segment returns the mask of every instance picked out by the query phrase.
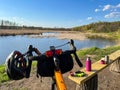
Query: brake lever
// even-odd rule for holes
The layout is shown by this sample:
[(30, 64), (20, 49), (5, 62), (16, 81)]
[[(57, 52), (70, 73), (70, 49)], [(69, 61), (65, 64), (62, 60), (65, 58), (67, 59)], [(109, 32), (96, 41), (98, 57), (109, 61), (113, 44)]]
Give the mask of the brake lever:
[(69, 42), (72, 49), (73, 50), (76, 52), (76, 47), (74, 46), (74, 42), (71, 38), (70, 42)]

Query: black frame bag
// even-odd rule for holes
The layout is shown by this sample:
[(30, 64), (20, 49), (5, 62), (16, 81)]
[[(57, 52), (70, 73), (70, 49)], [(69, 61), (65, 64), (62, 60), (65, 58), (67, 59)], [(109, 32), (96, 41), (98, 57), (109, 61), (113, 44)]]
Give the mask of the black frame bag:
[[(48, 57), (44, 58), (42, 60), (38, 60), (37, 65), (37, 75), (39, 75), (43, 77), (50, 77), (54, 76), (54, 72), (55, 66), (54, 64), (53, 57)], [(71, 55), (72, 54), (63, 54), (65, 53), (62, 54), (58, 56), (59, 62), (59, 66), (62, 74), (63, 74), (71, 70), (72, 69), (74, 64), (73, 63), (73, 59)]]

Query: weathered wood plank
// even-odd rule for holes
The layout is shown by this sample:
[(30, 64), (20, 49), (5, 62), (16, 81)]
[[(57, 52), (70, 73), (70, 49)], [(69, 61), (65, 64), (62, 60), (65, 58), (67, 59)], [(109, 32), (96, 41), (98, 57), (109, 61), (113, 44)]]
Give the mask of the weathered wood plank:
[(84, 83), (80, 84), (81, 85), (77, 84), (76, 86), (76, 90), (97, 90), (98, 88), (98, 75), (97, 74), (91, 78)]
[(82, 77), (73, 77), (69, 75), (68, 78), (80, 85), (81, 84), (88, 80), (92, 77), (97, 74), (102, 70), (106, 68), (107, 66), (111, 64), (115, 61), (120, 57), (120, 50), (117, 51), (109, 55), (110, 63), (108, 64), (100, 64), (100, 60), (92, 64), (92, 71), (88, 72), (84, 69), (86, 68), (84, 68), (79, 71), (82, 71), (86, 73), (86, 76)]
[(112, 72), (116, 73), (120, 73), (120, 57), (119, 59), (112, 63), (110, 66), (109, 70)]

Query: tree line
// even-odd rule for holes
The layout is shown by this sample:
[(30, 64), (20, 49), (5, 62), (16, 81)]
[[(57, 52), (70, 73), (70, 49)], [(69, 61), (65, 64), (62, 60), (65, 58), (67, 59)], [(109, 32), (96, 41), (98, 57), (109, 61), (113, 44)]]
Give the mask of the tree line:
[(103, 32), (107, 33), (110, 32), (114, 32), (120, 30), (120, 21), (115, 21), (117, 22), (97, 22), (86, 25), (76, 27), (72, 28), (72, 30), (84, 32), (89, 31), (87, 30), (94, 32)]
[(16, 29), (14, 30), (19, 29), (30, 29), (35, 30), (33, 29), (44, 30), (72, 30), (69, 28), (60, 28), (54, 27), (56, 28), (43, 27), (27, 26), (25, 25), (19, 25), (18, 23), (9, 21), (10, 20), (0, 20), (0, 29)]
[(18, 27), (18, 24), (17, 23), (6, 20), (0, 20), (0, 29), (12, 29), (13, 27), (13, 29)]

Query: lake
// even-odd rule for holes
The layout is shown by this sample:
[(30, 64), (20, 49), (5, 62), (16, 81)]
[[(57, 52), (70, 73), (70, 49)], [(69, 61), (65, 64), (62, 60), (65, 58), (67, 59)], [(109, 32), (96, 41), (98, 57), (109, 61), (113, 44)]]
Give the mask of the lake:
[[(51, 37), (47, 38), (48, 37), (38, 38), (32, 38), (27, 36), (27, 35), (22, 36), (18, 35), (20, 36), (14, 36), (0, 37), (0, 64), (4, 64), (7, 57), (12, 51), (17, 50), (21, 52), (22, 53), (26, 52), (29, 45), (32, 45), (37, 48), (43, 53), (50, 48), (48, 47), (50, 46), (58, 46), (63, 44), (69, 41), (70, 40), (66, 39), (62, 40), (55, 37)], [(96, 46), (100, 48), (103, 48), (107, 46), (111, 46), (116, 44), (116, 42), (114, 41), (105, 40), (101, 39), (87, 39), (85, 40), (81, 40), (83, 41), (77, 40), (75, 40), (75, 45), (77, 48), (78, 49), (86, 48)], [(70, 45), (66, 45), (62, 47), (60, 47), (64, 50), (71, 48), (68, 46)]]

